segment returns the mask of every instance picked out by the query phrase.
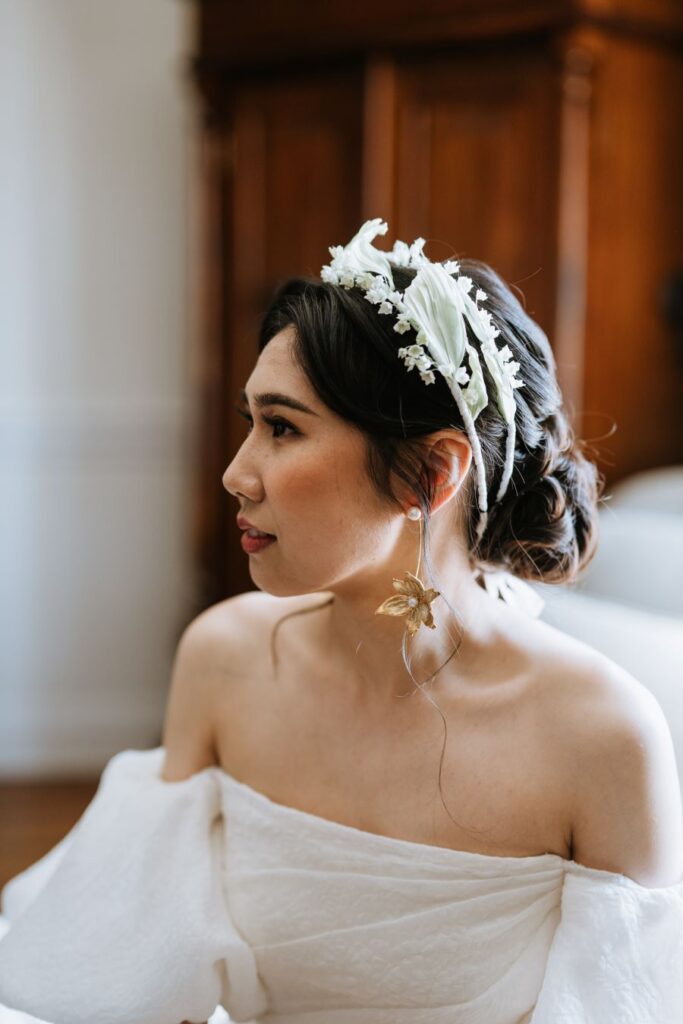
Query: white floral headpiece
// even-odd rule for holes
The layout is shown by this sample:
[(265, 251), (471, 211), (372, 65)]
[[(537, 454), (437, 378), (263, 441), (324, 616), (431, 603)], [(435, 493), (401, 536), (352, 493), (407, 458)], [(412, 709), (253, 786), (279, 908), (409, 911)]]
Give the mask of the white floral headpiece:
[[(476, 533), (477, 543), (485, 532), (488, 516), (487, 493), (482, 453), (474, 422), (489, 400), (478, 351), (468, 341), (466, 320), (480, 344), (480, 349), (495, 385), (497, 406), (508, 426), (504, 471), (495, 501), (500, 501), (506, 491), (512, 474), (515, 443), (515, 408), (514, 390), (525, 385), (515, 374), (520, 369), (508, 345), (498, 349), (494, 339), (500, 334), (489, 312), (478, 305), (488, 298), (484, 291), (477, 289), (473, 300), (470, 295), (473, 284), (471, 278), (459, 274), (459, 262), (432, 263), (423, 253), (424, 239), (419, 237), (410, 245), (397, 240), (390, 253), (375, 248), (372, 243), (375, 236), (387, 234), (388, 226), (380, 217), (366, 222), (346, 246), (330, 246), (329, 251), (333, 259), (321, 269), (321, 280), (350, 289), (356, 287), (363, 291), (366, 299), (376, 305), (380, 314), (396, 314), (395, 331), (400, 334), (414, 328), (417, 343), (397, 350), (409, 371), (416, 367), (425, 384), (435, 383), (434, 369), (446, 380), (460, 412), (471, 443), (476, 472), (480, 518)], [(392, 267), (414, 267), (418, 272), (403, 293), (395, 289)]]

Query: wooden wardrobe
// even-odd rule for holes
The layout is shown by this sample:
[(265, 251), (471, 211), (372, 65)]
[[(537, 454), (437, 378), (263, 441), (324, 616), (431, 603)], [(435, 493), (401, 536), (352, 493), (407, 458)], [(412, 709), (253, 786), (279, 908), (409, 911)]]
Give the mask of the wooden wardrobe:
[(547, 332), (556, 355), (561, 384), (578, 437), (588, 439), (609, 484), (640, 469), (683, 461), (683, 3), (679, 0), (408, 0), (332, 3), (303, 0), (192, 0), (194, 36), (190, 67), (198, 111), (198, 244), (192, 273), (199, 305), (195, 358), (202, 417), (197, 437), (194, 544), (201, 575), (201, 606), (253, 587), (235, 523), (238, 502), (223, 489), (220, 477), (245, 436), (245, 424), (234, 412), (236, 397), (255, 363), (258, 320), (278, 282), (295, 273), (318, 274), (331, 244), (346, 243), (365, 219), (380, 216), (390, 224), (384, 245), (424, 235), (429, 257), (468, 256), (486, 260), (523, 294), (526, 308)]

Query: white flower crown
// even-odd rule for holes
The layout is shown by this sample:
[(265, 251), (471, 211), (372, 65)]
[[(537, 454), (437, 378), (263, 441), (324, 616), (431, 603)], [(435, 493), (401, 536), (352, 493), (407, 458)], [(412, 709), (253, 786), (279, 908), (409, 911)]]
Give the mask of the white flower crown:
[[(379, 307), (379, 314), (397, 313), (394, 331), (400, 334), (414, 328), (417, 343), (397, 350), (409, 371), (416, 367), (425, 384), (435, 383), (434, 369), (446, 380), (460, 412), (471, 443), (477, 475), (478, 504), (481, 513), (476, 534), (477, 543), (485, 531), (488, 518), (487, 492), (481, 448), (474, 424), (476, 418), (489, 401), (479, 355), (467, 338), (466, 320), (480, 343), (480, 349), (495, 385), (497, 407), (508, 425), (504, 468), (496, 502), (505, 494), (512, 474), (515, 444), (515, 408), (514, 390), (525, 385), (515, 375), (520, 367), (507, 344), (500, 350), (494, 340), (501, 333), (494, 325), (490, 312), (481, 308), (478, 303), (487, 299), (486, 293), (478, 288), (473, 299), (469, 296), (474, 282), (469, 277), (459, 274), (459, 262), (432, 263), (423, 253), (424, 239), (419, 237), (409, 247), (404, 241), (396, 241), (390, 253), (375, 248), (372, 242), (377, 235), (386, 233), (389, 227), (380, 217), (366, 222), (346, 246), (330, 246), (332, 261), (321, 269), (321, 280), (350, 289), (356, 287), (363, 291), (366, 299)], [(391, 266), (414, 267), (418, 272), (403, 293), (395, 289)], [(462, 364), (467, 356), (468, 369)]]

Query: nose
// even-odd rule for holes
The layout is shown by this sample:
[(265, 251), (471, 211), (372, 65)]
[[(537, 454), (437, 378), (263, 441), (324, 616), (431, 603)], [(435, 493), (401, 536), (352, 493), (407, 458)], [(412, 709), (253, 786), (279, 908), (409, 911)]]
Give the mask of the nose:
[(231, 494), (236, 497), (244, 497), (253, 502), (259, 502), (263, 496), (263, 488), (260, 476), (253, 466), (246, 461), (245, 452), (245, 445), (243, 444), (233, 458), (223, 473), (222, 480), (223, 487)]

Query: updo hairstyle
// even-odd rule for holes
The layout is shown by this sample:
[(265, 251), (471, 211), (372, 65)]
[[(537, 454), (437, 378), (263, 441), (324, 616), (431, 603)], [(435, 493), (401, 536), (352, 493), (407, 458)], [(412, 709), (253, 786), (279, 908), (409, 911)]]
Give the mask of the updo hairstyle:
[[(593, 557), (598, 539), (598, 503), (605, 481), (576, 439), (565, 412), (557, 380), (555, 359), (547, 336), (500, 277), (489, 265), (477, 260), (460, 259), (460, 270), (488, 295), (484, 304), (500, 333), (495, 342), (499, 348), (507, 343), (520, 367), (516, 374), (525, 384), (514, 391), (516, 438), (513, 472), (503, 500), (494, 502), (503, 469), (507, 428), (495, 402), (495, 387), (483, 358), (481, 362), (490, 401), (474, 421), (481, 446), (489, 504), (488, 523), (479, 545), (475, 541), (479, 512), (473, 463), (460, 499), (466, 506), (464, 519), (472, 568), (504, 569), (523, 579), (555, 584), (572, 583)], [(400, 335), (393, 330), (394, 315), (381, 315), (360, 290), (304, 278), (291, 278), (278, 289), (261, 321), (259, 351), (288, 324), (294, 327), (294, 355), (321, 401), (338, 415), (361, 430), (367, 441), (367, 471), (379, 494), (397, 509), (404, 509), (405, 495), (396, 494), (395, 481), (400, 480), (423, 511), (426, 543), (428, 538), (429, 510), (435, 494), (438, 467), (429, 459), (424, 437), (449, 426), (466, 432), (457, 405), (444, 378), (437, 372), (434, 384), (425, 385), (416, 369), (409, 372), (397, 354), (397, 348), (417, 343), (414, 329)], [(416, 273), (414, 268), (394, 267), (395, 288), (405, 291)], [(477, 351), (479, 343), (467, 322), (468, 339)]]

